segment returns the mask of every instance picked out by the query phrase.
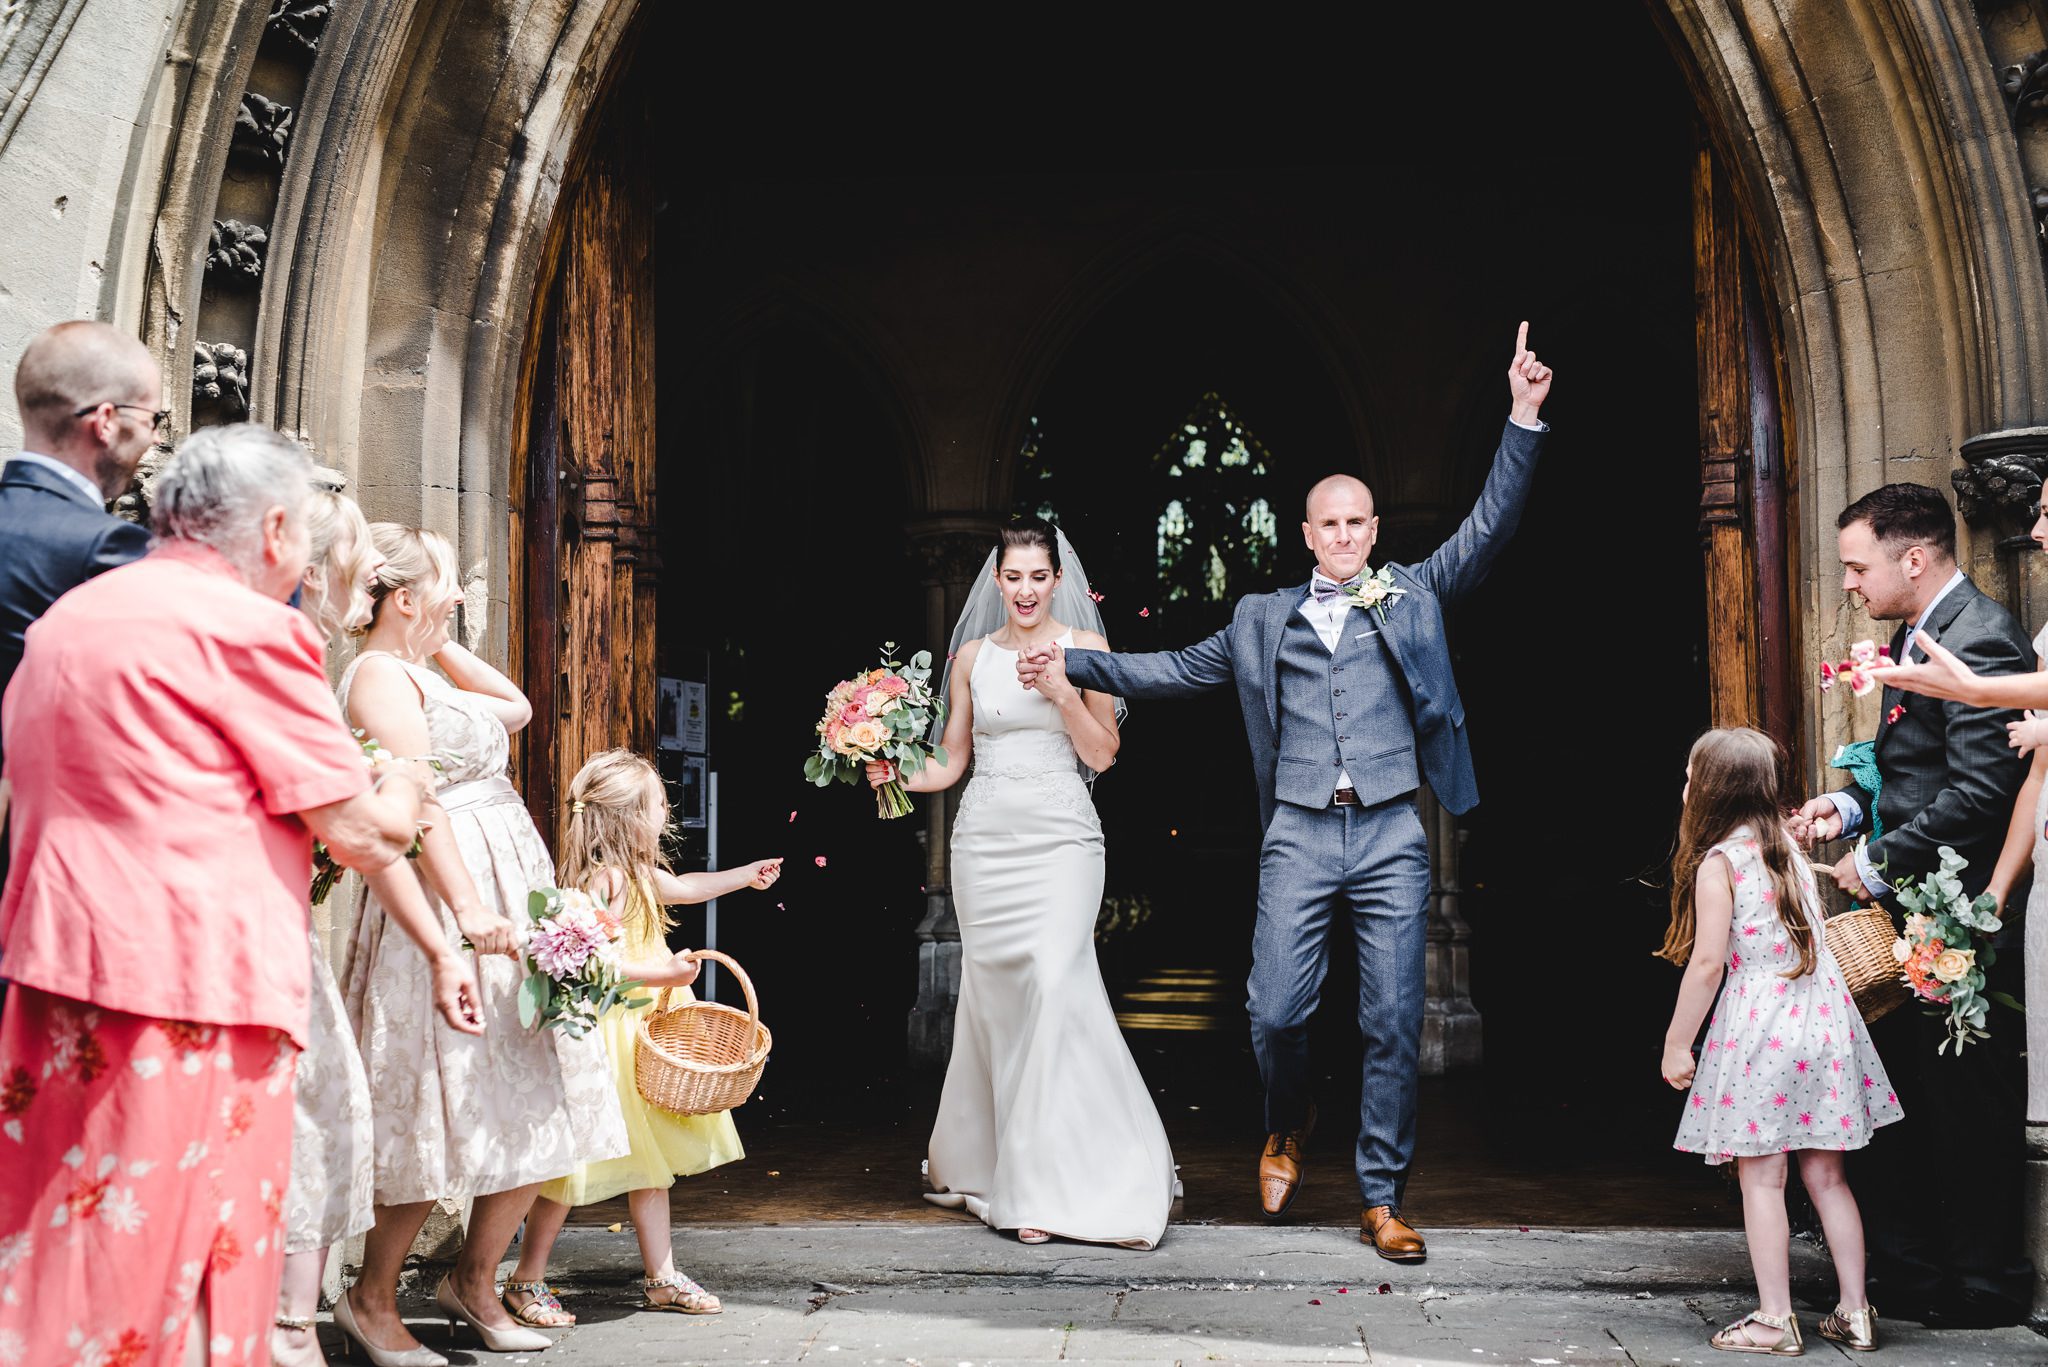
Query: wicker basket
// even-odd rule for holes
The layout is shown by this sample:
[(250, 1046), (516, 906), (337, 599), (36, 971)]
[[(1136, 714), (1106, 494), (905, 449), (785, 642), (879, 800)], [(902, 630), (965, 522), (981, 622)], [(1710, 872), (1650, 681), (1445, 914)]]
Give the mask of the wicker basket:
[(1880, 906), (1857, 906), (1825, 920), (1826, 944), (1842, 971), (1847, 986), (1865, 1022), (1875, 1021), (1906, 1002), (1911, 995), (1892, 951), (1899, 935), (1888, 912)]
[(737, 1108), (754, 1093), (772, 1045), (771, 1032), (760, 1021), (756, 995), (749, 976), (730, 958), (714, 950), (699, 950), (694, 957), (726, 965), (743, 989), (748, 1009), (744, 1012), (716, 1003), (690, 1000), (671, 1010), (668, 1003), (672, 989), (663, 988), (652, 1010), (641, 1019), (636, 1032), (634, 1067), (638, 1092), (653, 1106), (678, 1115), (712, 1114)]

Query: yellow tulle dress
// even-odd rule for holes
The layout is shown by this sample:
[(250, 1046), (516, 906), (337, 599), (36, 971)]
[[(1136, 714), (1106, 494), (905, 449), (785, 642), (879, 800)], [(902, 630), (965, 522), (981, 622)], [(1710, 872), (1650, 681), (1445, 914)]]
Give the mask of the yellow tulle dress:
[[(638, 1023), (652, 1005), (633, 1008), (614, 1006), (598, 1024), (610, 1062), (631, 1150), (624, 1156), (588, 1164), (541, 1187), (539, 1196), (571, 1207), (603, 1201), (633, 1190), (670, 1188), (677, 1177), (701, 1173), (744, 1157), (744, 1151), (729, 1111), (700, 1116), (679, 1116), (652, 1106), (640, 1095), (634, 1077), (634, 1051)], [(629, 961), (656, 958), (666, 953), (659, 910), (650, 887), (636, 884), (629, 890), (625, 918), (625, 956)], [(671, 989), (670, 1005), (694, 997), (688, 988)], [(640, 995), (658, 997), (659, 989), (647, 988)]]

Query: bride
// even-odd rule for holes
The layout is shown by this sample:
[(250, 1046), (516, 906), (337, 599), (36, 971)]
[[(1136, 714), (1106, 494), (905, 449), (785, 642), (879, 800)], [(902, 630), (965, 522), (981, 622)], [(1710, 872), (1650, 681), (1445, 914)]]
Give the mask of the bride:
[[(941, 792), (973, 770), (953, 825), (951, 885), (964, 957), (951, 1058), (929, 1147), (930, 1201), (968, 1211), (1030, 1244), (1056, 1237), (1150, 1249), (1161, 1239), (1178, 1183), (1164, 1129), (1115, 1019), (1092, 949), (1104, 880), (1104, 840), (1087, 783), (1118, 754), (1119, 700), (1075, 688), (1054, 671), (1026, 692), (1015, 670), (1016, 653), (1051, 645), (1107, 650), (1084, 575), (1062, 533), (1031, 519), (1003, 530), (953, 635), (945, 765), (930, 764), (903, 782), (912, 791)], [(874, 786), (896, 776), (892, 764), (876, 763), (866, 771)]]

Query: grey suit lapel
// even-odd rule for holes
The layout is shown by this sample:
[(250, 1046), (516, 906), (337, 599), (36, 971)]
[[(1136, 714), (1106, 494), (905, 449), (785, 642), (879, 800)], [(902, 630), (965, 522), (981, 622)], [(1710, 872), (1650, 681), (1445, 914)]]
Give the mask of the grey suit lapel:
[(1278, 653), (1291, 615), (1295, 611), (1308, 588), (1305, 584), (1296, 589), (1276, 591), (1268, 601), (1265, 620), (1264, 663), (1265, 703), (1272, 734), (1278, 735)]

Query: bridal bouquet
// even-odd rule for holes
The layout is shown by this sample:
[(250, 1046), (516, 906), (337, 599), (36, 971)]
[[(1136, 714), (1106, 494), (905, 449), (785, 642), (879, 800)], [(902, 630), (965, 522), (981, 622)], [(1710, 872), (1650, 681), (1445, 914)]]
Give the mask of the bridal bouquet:
[(559, 1028), (575, 1038), (586, 1034), (614, 1003), (635, 1007), (648, 1004), (652, 998), (630, 996), (641, 982), (623, 978), (619, 969), (623, 926), (601, 901), (579, 890), (540, 888), (528, 894), (528, 924), (520, 931), (521, 961), (528, 972), (519, 989), (519, 1020), (528, 1030), (540, 1026)]
[(1964, 895), (1958, 874), (1969, 862), (1944, 845), (1940, 850), (1941, 868), (1913, 886), (1902, 881), (1895, 886), (1898, 900), (1907, 913), (1904, 935), (1894, 944), (1893, 953), (1913, 994), (1931, 1007), (1930, 1014), (1945, 1015), (1948, 1035), (1937, 1050), (1944, 1053), (1951, 1043), (1959, 1053), (1970, 1041), (1990, 1038), (1985, 1025), (1990, 1002), (2022, 1011), (2020, 1003), (2006, 993), (1986, 990), (1986, 971), (1997, 957), (1987, 938), (2003, 928), (1994, 897), (1983, 893), (1973, 901)]
[[(944, 703), (935, 696), (931, 683), (932, 663), (930, 651), (918, 651), (906, 665), (892, 659), (896, 643), (884, 643), (882, 665), (837, 684), (827, 696), (824, 712), (817, 724), (818, 750), (805, 760), (805, 778), (822, 788), (836, 780), (849, 783), (861, 781), (866, 763), (890, 760), (901, 775), (916, 774), (929, 759), (945, 764), (945, 750), (925, 740), (943, 723)], [(914, 808), (900, 781), (892, 780), (876, 790), (879, 817), (892, 818), (909, 814)]]
[(1867, 671), (1873, 668), (1890, 666), (1894, 662), (1889, 658), (1888, 647), (1866, 640), (1851, 645), (1848, 659), (1834, 663), (1823, 661), (1820, 666), (1820, 687), (1822, 692), (1828, 692), (1839, 682), (1846, 682), (1854, 696), (1863, 697), (1878, 685)]
[[(319, 906), (326, 900), (343, 870), (334, 861), (324, 842), (316, 840), (312, 848), (312, 874), (309, 892), (309, 906)], [(360, 744), (366, 762), (374, 774), (401, 760), (374, 739), (367, 737), (363, 730), (357, 729), (352, 732)], [(405, 857), (417, 858), (421, 851), (421, 838), (417, 834)], [(427, 757), (424, 761), (438, 771), (442, 767), (437, 758)]]

